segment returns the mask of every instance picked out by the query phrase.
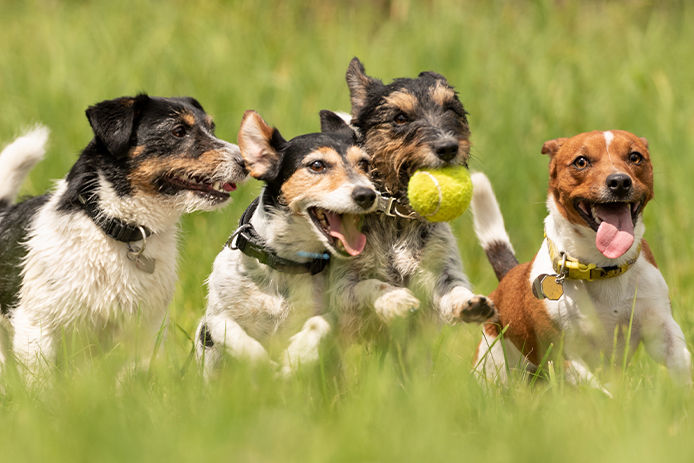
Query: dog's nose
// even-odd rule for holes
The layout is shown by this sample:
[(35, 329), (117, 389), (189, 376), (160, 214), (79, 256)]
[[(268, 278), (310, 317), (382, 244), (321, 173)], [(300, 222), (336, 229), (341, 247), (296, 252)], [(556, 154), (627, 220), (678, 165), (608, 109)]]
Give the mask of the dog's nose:
[(453, 159), (457, 155), (458, 151), (458, 143), (454, 141), (444, 141), (446, 142), (441, 142), (434, 145), (434, 150), (437, 156), (441, 159), (445, 161), (449, 161)]
[(610, 191), (612, 193), (618, 196), (626, 196), (630, 192), (632, 185), (632, 180), (630, 176), (624, 173), (617, 173), (609, 175), (606, 179), (606, 184)]
[(352, 193), (352, 198), (361, 208), (366, 209), (370, 208), (373, 205), (376, 198), (376, 194), (375, 191), (367, 187), (359, 186), (354, 189)]

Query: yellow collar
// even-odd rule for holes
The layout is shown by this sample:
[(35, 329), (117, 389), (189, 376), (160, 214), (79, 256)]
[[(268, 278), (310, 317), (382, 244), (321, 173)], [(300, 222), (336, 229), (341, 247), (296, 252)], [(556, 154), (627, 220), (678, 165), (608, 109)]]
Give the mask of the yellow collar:
[(620, 275), (627, 271), (636, 261), (640, 254), (641, 248), (641, 244), (639, 244), (636, 254), (633, 258), (621, 265), (617, 266), (599, 267), (595, 264), (585, 264), (563, 252), (559, 252), (554, 243), (544, 234), (547, 241), (550, 258), (555, 272), (559, 275), (564, 275), (566, 278), (591, 281), (596, 280), (600, 280), (615, 277)]

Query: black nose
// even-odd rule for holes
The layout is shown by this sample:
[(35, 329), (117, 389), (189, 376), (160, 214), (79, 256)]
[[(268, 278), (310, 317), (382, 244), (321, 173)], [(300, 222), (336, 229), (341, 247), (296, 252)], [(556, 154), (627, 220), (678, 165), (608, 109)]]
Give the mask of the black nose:
[(360, 186), (353, 189), (352, 196), (353, 200), (363, 209), (368, 209), (373, 205), (376, 198), (376, 194), (375, 191), (367, 187)]
[(632, 185), (632, 180), (629, 175), (622, 173), (617, 173), (609, 175), (606, 179), (606, 184), (610, 191), (614, 194), (618, 196), (625, 196), (630, 193)]
[(445, 142), (441, 142), (434, 145), (434, 150), (437, 156), (441, 159), (445, 161), (449, 161), (453, 159), (457, 155), (458, 151), (458, 143), (454, 141), (447, 141)]

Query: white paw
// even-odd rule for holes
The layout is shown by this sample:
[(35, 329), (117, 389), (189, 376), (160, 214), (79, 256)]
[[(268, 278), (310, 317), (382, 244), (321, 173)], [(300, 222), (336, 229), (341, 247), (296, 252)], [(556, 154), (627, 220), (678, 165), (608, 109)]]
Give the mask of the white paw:
[(419, 308), (419, 301), (409, 289), (405, 288), (393, 288), (380, 295), (374, 302), (374, 308), (378, 316), (385, 322), (389, 322), (398, 317), (403, 317), (415, 311)]
[(319, 350), (321, 341), (331, 330), (330, 324), (323, 318), (319, 316), (315, 316), (310, 318), (304, 325), (301, 331), (293, 336), (290, 341), (290, 344), (283, 355), (281, 371), (282, 376), (289, 376), (302, 366), (308, 365), (317, 362), (319, 358)]

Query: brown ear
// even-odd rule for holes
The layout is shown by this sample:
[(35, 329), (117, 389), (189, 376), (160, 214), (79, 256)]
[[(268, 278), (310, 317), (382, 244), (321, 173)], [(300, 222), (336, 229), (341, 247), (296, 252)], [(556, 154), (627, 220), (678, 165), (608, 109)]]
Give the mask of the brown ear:
[(350, 94), (352, 108), (351, 112), (353, 117), (356, 118), (362, 108), (366, 105), (369, 87), (375, 84), (379, 84), (379, 81), (366, 75), (364, 67), (358, 58), (354, 57), (349, 64), (346, 74), (346, 79)]
[(568, 138), (559, 138), (551, 140), (545, 142), (542, 147), (541, 153), (549, 155), (551, 157), (555, 155), (556, 153), (567, 139)]
[(275, 179), (278, 173), (282, 159), (281, 148), (286, 142), (282, 137), (277, 129), (271, 128), (255, 111), (249, 110), (244, 113), (238, 136), (238, 142), (240, 150), (251, 176), (259, 180), (268, 181)]
[(644, 144), (647, 149), (649, 148), (648, 140), (644, 137), (639, 137), (639, 140)]

